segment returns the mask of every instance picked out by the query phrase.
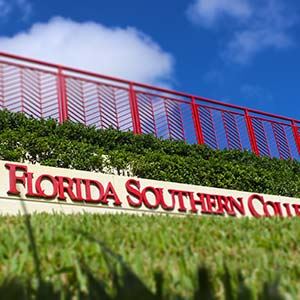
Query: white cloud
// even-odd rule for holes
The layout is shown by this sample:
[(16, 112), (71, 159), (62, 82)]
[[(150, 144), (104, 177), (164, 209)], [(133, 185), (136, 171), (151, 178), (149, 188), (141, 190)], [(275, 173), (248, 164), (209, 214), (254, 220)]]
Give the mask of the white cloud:
[(224, 58), (236, 63), (243, 64), (249, 63), (255, 55), (264, 50), (268, 48), (282, 49), (289, 47), (293, 43), (291, 37), (284, 32), (276, 31), (267, 28), (265, 29), (252, 29), (238, 32), (234, 35), (232, 39), (228, 44), (226, 49), (223, 53)]
[(216, 25), (221, 18), (226, 16), (235, 18), (241, 20), (245, 18), (249, 18), (252, 13), (252, 8), (250, 4), (249, 4), (247, 0), (196, 0), (188, 9), (188, 14), (192, 21), (207, 26), (212, 26)]
[(154, 42), (151, 38), (134, 28), (120, 28), (118, 27), (112, 28), (104, 26), (98, 23), (90, 22), (79, 23), (71, 20), (59, 17), (55, 17), (46, 23), (38, 23), (33, 25), (28, 31), (19, 33), (12, 37), (0, 37), (0, 50), (31, 57), (47, 61), (71, 66), (101, 73), (153, 84), (168, 84), (172, 78), (173, 66), (173, 59), (170, 54), (162, 50), (158, 44)]
[(22, 17), (23, 20), (27, 19), (30, 15), (32, 11), (32, 5), (30, 1), (28, 0), (0, 0), (0, 17), (3, 18), (7, 17), (12, 13), (15, 11), (18, 11), (18, 13), (21, 13)]
[(197, 0), (189, 9), (194, 21), (203, 26), (213, 28), (221, 28), (224, 34), (221, 55), (226, 61), (242, 64), (248, 63), (259, 53), (268, 49), (283, 49), (293, 45), (293, 38), (290, 31), (297, 21), (292, 10), (284, 0), (263, 0), (259, 1), (251, 0)]

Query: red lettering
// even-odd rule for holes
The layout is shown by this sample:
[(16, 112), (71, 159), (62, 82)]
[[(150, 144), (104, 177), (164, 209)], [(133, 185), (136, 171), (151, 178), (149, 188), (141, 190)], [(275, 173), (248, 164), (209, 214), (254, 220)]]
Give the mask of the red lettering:
[[(224, 211), (218, 205), (217, 207), (218, 202), (216, 202), (216, 195), (204, 194), (204, 196), (206, 200), (208, 214), (214, 214), (223, 215), (224, 213)], [(217, 210), (215, 211), (213, 211), (213, 208), (217, 208)]]
[[(230, 216), (236, 216), (235, 209), (239, 211), (241, 215), (245, 215), (245, 211), (243, 203), (241, 198), (237, 198), (237, 200), (232, 197), (228, 197), (220, 195), (212, 195), (197, 193), (199, 199), (195, 199), (193, 193), (191, 192), (189, 193), (191, 205), (191, 212), (195, 213), (199, 212), (195, 205), (200, 205), (202, 209), (201, 212), (203, 214), (213, 214), (222, 215), (226, 213)], [(218, 208), (214, 212), (213, 208)]]
[(285, 207), (287, 214), (288, 217), (293, 217), (292, 212), (291, 214), (290, 204), (288, 203), (284, 203), (283, 206)]
[(179, 204), (179, 206), (178, 211), (182, 212), (186, 212), (187, 210), (184, 204), (184, 199), (183, 197), (188, 195), (189, 193), (189, 192), (177, 190), (170, 189), (167, 191), (171, 194), (172, 202), (173, 200), (175, 204), (176, 202), (175, 196), (177, 196)]
[(67, 177), (59, 176), (57, 176), (55, 177), (58, 182), (58, 191), (59, 189), (58, 195), (59, 193), (58, 199), (60, 200), (64, 200), (65, 202), (66, 198), (65, 193), (69, 196), (72, 201), (76, 201), (76, 196), (73, 191), (72, 189), (74, 184), (71, 178)]
[(281, 203), (279, 202), (273, 202), (274, 208), (276, 215), (277, 216), (283, 217), (283, 211), (282, 213)]
[(113, 206), (121, 206), (122, 204), (111, 182), (109, 182), (106, 189), (105, 193), (102, 199), (101, 198), (101, 203), (104, 204), (108, 204), (108, 199), (111, 198), (114, 200)]
[[(6, 162), (5, 166), (9, 171), (9, 182), (10, 180), (9, 187), (9, 191), (6, 193), (13, 195), (18, 195), (21, 193), (20, 192), (17, 188), (17, 183), (21, 183), (25, 188), (26, 182), (27, 167), (25, 166), (7, 163)], [(17, 176), (16, 173), (18, 171), (22, 171), (23, 173), (23, 175), (21, 176)]]
[(227, 197), (220, 195), (216, 195), (217, 205), (218, 203), (218, 209), (217, 214), (224, 215), (225, 213), (225, 212), (229, 215), (235, 215), (234, 211), (232, 210), (231, 206), (229, 207), (231, 204)]
[[(35, 195), (48, 199), (52, 199), (56, 197), (58, 192), (58, 185), (56, 180), (53, 176), (49, 175), (43, 175), (39, 176), (35, 184), (36, 192), (38, 193)], [(45, 180), (51, 183), (52, 187), (52, 193), (50, 194), (46, 194), (44, 189), (42, 187), (42, 182)], [(29, 184), (28, 185), (29, 187)]]
[(78, 178), (73, 178), (73, 182), (75, 183), (76, 195), (76, 200), (72, 200), (78, 202), (83, 202), (84, 200), (82, 193), (82, 184), (84, 181), (84, 179)]
[(251, 213), (254, 217), (259, 218), (263, 216), (264, 215), (259, 214), (255, 208), (254, 209), (254, 204), (252, 203), (256, 200), (258, 200), (264, 207), (264, 201), (263, 197), (256, 194), (251, 195), (248, 199), (248, 206)]
[[(84, 179), (83, 181), (85, 186), (86, 196), (85, 202), (90, 203), (96, 204), (101, 202), (104, 196), (104, 188), (102, 184), (99, 181), (87, 179)], [(98, 198), (94, 199), (93, 200), (92, 195), (91, 188), (92, 186), (96, 187), (98, 191), (99, 195)], [(105, 204), (107, 204), (106, 202)]]
[[(273, 203), (274, 202), (268, 201), (264, 203), (263, 208), (265, 216), (270, 217), (276, 215), (276, 213)], [(271, 207), (273, 211), (273, 213), (270, 212), (269, 207)]]
[(142, 206), (142, 200), (143, 202), (142, 196), (140, 192), (140, 183), (139, 181), (134, 179), (131, 179), (126, 182), (126, 189), (128, 193), (136, 199), (139, 201), (135, 202), (130, 196), (126, 196), (128, 204), (133, 207), (135, 207), (137, 208)]
[(296, 214), (296, 216), (300, 216), (300, 205), (298, 204), (293, 204), (292, 207), (293, 207)]
[(172, 204), (171, 205), (167, 205), (164, 199), (163, 190), (162, 188), (157, 188), (156, 190), (159, 192), (160, 196), (161, 207), (165, 210), (167, 211), (171, 211), (174, 210), (175, 206), (175, 202), (173, 198), (171, 198), (172, 202)]
[(43, 197), (38, 194), (34, 193), (33, 188), (33, 173), (29, 172), (26, 174), (27, 180), (27, 191), (26, 196), (29, 197)]
[[(146, 207), (150, 209), (157, 209), (161, 201), (161, 195), (157, 189), (153, 187), (149, 186), (143, 189), (142, 194), (143, 201)], [(150, 203), (147, 197), (147, 192), (148, 192), (152, 193), (155, 197), (155, 203), (153, 204)]]
[(191, 212), (196, 213), (198, 213), (198, 209), (197, 209), (196, 205), (200, 205), (201, 207), (201, 213), (209, 213), (209, 212), (206, 207), (206, 204), (204, 200), (204, 194), (198, 193), (197, 192), (197, 196), (200, 198), (196, 199), (194, 198), (194, 194), (193, 192), (189, 192), (189, 196), (191, 207)]
[(236, 215), (235, 209), (236, 210), (243, 216), (245, 216), (246, 212), (245, 211), (243, 200), (243, 198), (241, 197), (236, 198), (238, 199), (234, 199), (234, 198), (230, 196), (231, 197), (227, 197), (227, 198), (230, 202), (231, 207), (234, 212), (234, 215)]

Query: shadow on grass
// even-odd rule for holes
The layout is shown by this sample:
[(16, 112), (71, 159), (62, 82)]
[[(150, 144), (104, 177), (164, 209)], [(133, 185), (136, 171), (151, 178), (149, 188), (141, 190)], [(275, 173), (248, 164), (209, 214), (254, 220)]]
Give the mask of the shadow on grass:
[[(156, 273), (154, 277), (155, 281), (155, 291), (150, 290), (136, 274), (131, 269), (120, 256), (111, 251), (102, 241), (97, 240), (84, 232), (77, 232), (93, 243), (97, 243), (100, 247), (112, 279), (112, 293), (107, 292), (107, 283), (95, 276), (88, 266), (81, 264), (81, 271), (87, 282), (87, 287), (86, 291), (77, 291), (76, 296), (73, 289), (67, 286), (56, 290), (52, 282), (44, 281), (37, 247), (31, 223), (31, 218), (23, 204), (24, 215), (30, 246), (34, 260), (37, 284), (33, 286), (32, 282), (25, 282), (18, 278), (12, 278), (4, 280), (0, 286), (0, 299), (10, 300), (21, 299), (23, 300), (36, 299), (46, 300), (51, 299), (62, 299), (67, 300), (71, 299), (90, 300), (130, 300), (134, 299), (149, 300), (167, 300), (175, 299), (179, 300), (184, 299), (178, 295), (171, 294), (164, 290), (164, 286), (163, 273)], [(265, 283), (262, 290), (258, 293), (254, 295), (250, 288), (246, 286), (244, 279), (240, 273), (235, 283), (226, 266), (225, 265), (222, 280), (223, 289), (224, 293), (222, 298), (226, 300), (250, 300), (255, 299), (264, 300), (279, 300), (284, 299), (279, 290), (279, 282)], [(221, 298), (217, 296), (212, 284), (209, 270), (205, 266), (198, 269), (197, 283), (195, 283), (196, 288), (191, 299), (212, 300)]]

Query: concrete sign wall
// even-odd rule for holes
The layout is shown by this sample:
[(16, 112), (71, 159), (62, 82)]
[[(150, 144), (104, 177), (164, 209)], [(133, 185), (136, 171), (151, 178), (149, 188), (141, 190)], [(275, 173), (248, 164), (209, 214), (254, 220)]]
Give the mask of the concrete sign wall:
[(126, 213), (159, 213), (183, 215), (219, 215), (237, 217), (247, 216), (252, 217), (261, 217), (280, 216), (284, 217), (300, 215), (300, 200), (293, 198), (222, 189), (136, 178), (67, 169), (0, 161), (0, 214), (13, 214), (23, 213), (23, 203), (28, 212), (52, 212), (75, 213), (79, 212), (100, 213), (113, 213), (117, 212)]

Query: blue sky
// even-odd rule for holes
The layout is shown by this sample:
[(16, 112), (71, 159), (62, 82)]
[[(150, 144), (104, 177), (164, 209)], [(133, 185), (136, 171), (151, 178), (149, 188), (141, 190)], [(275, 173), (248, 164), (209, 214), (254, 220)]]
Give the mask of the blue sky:
[(17, 0), (0, 0), (0, 49), (6, 51), (88, 69), (106, 74), (168, 87), (236, 104), (300, 119), (299, 101), (300, 97), (300, 3), (296, 0), (168, 0), (161, 1), (121, 0), (50, 1)]

